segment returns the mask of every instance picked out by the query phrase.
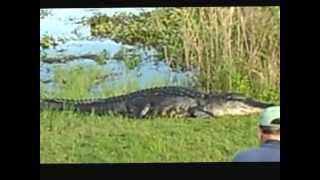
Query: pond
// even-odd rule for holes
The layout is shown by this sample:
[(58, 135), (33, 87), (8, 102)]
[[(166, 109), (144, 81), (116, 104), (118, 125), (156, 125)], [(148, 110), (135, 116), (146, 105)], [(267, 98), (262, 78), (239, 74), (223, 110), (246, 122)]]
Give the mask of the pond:
[[(79, 22), (86, 18), (99, 14), (111, 16), (117, 13), (123, 12), (138, 13), (142, 11), (151, 11), (155, 8), (105, 8), (101, 9), (50, 9), (50, 14), (40, 19), (40, 40), (47, 35), (56, 39), (64, 39), (58, 42), (56, 46), (44, 49), (40, 47), (40, 80), (48, 91), (55, 91), (58, 87), (54, 80), (56, 68), (62, 68), (67, 69), (80, 66), (84, 68), (91, 67), (95, 67), (115, 76), (111, 79), (107, 78), (101, 83), (92, 87), (90, 92), (94, 94), (100, 91), (102, 87), (106, 84), (113, 86), (119, 84), (127, 83), (129, 77), (136, 79), (139, 83), (140, 89), (150, 87), (156, 79), (160, 83), (159, 86), (164, 85), (176, 85), (193, 86), (194, 81), (192, 72), (188, 71), (183, 72), (175, 70), (170, 67), (163, 61), (156, 61), (154, 57), (156, 53), (153, 51), (139, 50), (139, 54), (142, 61), (135, 68), (128, 68), (124, 62), (117, 59), (110, 58), (103, 63), (97, 63), (94, 59), (85, 56), (89, 54), (98, 56), (104, 52), (112, 56), (118, 52), (122, 47), (131, 48), (131, 46), (125, 44), (117, 43), (110, 39), (96, 38), (91, 36), (89, 26)], [(71, 61), (63, 62), (53, 60), (49, 62), (43, 60), (46, 58), (57, 59), (68, 56), (84, 56), (81, 58), (76, 58)]]

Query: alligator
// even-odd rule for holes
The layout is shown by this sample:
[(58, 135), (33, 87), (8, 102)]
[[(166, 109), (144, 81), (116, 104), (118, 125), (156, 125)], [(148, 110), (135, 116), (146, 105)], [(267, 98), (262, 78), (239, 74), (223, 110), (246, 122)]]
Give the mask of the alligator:
[(275, 105), (257, 101), (242, 94), (233, 92), (217, 92), (205, 93), (189, 88), (177, 86), (167, 86), (165, 87), (156, 87), (137, 91), (124, 95), (106, 98), (76, 100), (68, 99), (40, 99), (40, 110), (47, 109), (60, 110), (73, 109), (77, 111), (92, 113), (100, 115), (107, 114), (118, 114), (126, 116), (130, 118), (142, 118), (159, 116), (180, 117), (199, 117), (203, 118), (210, 117), (215, 117), (229, 115), (247, 115), (261, 112), (264, 108)]

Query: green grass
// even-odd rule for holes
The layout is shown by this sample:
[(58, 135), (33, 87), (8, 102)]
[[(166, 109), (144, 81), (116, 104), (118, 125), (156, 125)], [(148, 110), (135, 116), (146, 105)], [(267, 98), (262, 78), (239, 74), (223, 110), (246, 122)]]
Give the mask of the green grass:
[(40, 113), (41, 120), (40, 125), (41, 130), (40, 143), (40, 155), (41, 163), (121, 163), (144, 162), (213, 162), (230, 161), (237, 151), (258, 145), (256, 134), (256, 122), (257, 116), (235, 117), (226, 117), (215, 119), (173, 119), (163, 118), (136, 120), (119, 117), (87, 115), (66, 111), (64, 112), (44, 111)]

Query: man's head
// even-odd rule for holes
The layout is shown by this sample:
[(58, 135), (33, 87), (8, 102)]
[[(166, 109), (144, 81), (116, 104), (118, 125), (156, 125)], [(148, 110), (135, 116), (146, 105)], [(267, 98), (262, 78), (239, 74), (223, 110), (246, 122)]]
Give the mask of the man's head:
[(269, 107), (264, 110), (261, 115), (259, 121), (259, 129), (258, 134), (260, 139), (262, 143), (268, 140), (280, 140), (280, 106), (272, 106), (274, 107)]

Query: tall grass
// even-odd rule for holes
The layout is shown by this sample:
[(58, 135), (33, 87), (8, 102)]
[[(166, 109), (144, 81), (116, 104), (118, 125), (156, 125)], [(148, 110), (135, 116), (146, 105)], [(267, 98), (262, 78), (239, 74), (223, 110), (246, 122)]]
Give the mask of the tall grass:
[(65, 67), (60, 67), (55, 69), (54, 77), (54, 81), (58, 87), (54, 94), (53, 95), (57, 97), (80, 98), (88, 97), (91, 88), (94, 84), (99, 78), (105, 76), (105, 75), (102, 69), (95, 66), (89, 66), (85, 67), (81, 66), (76, 66), (71, 68)]
[[(170, 76), (160, 77), (156, 77), (149, 81), (143, 84), (140, 83), (138, 77), (135, 73), (129, 73), (135, 70), (126, 69), (120, 76), (115, 77), (112, 73), (108, 72), (102, 67), (94, 65), (90, 66), (85, 66), (80, 65), (72, 67), (56, 67), (54, 73), (54, 83), (56, 88), (55, 91), (48, 91), (47, 87), (44, 83), (40, 82), (40, 97), (61, 98), (79, 99), (86, 98), (100, 98), (105, 97), (116, 96), (125, 94), (142, 89), (155, 87), (162, 86), (166, 86), (170, 84)], [(124, 82), (115, 82), (109, 80), (113, 80), (118, 78), (123, 79), (126, 81)], [(92, 89), (97, 86), (101, 89), (92, 94)]]
[(103, 16), (94, 17), (89, 20), (92, 29), (93, 35), (107, 37), (132, 45), (152, 47), (158, 50), (167, 63), (176, 68), (184, 68), (196, 70), (199, 87), (205, 91), (216, 90), (239, 91), (258, 98), (269, 101), (279, 101), (280, 87), (279, 83), (280, 79), (280, 11), (279, 7), (229, 7), (225, 8), (209, 7), (203, 7), (201, 8), (160, 8), (154, 11), (143, 13), (139, 16), (133, 15), (120, 15), (111, 17)]
[(278, 101), (280, 89), (279, 85), (280, 77), (280, 29), (279, 25), (280, 21), (279, 16), (275, 13), (277, 9), (264, 7), (262, 8), (240, 8), (233, 7), (229, 8), (187, 8), (180, 11), (183, 20), (180, 32), (182, 36), (184, 55), (184, 62), (189, 66), (195, 66), (198, 71), (199, 82), (202, 88), (206, 90), (216, 89), (223, 90), (233, 90), (238, 91), (264, 99)]

